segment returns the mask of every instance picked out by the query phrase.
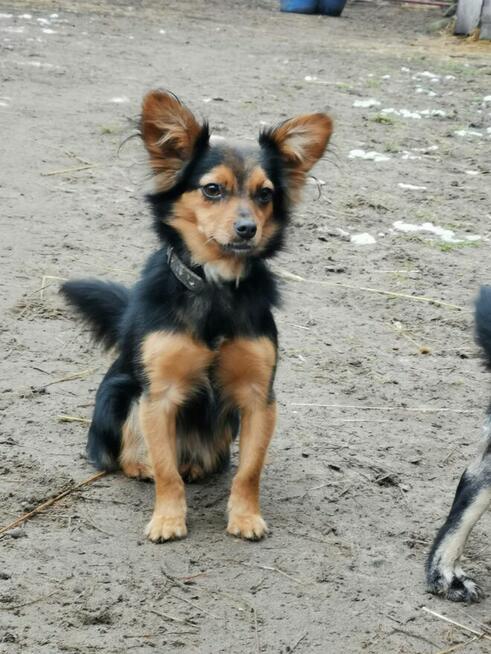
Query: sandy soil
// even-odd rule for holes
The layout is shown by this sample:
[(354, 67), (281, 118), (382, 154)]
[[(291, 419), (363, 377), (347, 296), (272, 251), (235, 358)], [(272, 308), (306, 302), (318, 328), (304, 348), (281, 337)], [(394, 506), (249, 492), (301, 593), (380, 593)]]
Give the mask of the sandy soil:
[[(94, 275), (131, 283), (155, 242), (144, 200), (145, 158), (136, 140), (117, 153), (146, 90), (156, 85), (172, 88), (224, 136), (253, 136), (263, 122), (270, 123), (305, 110), (328, 109), (337, 121), (332, 149), (315, 173), (325, 183), (321, 198), (311, 185), (292, 227), (288, 248), (275, 265), (311, 281), (284, 281), (285, 307), (278, 314), (282, 348), (277, 387), (281, 417), (263, 481), (263, 510), (272, 530), (268, 539), (255, 545), (225, 535), (224, 511), (231, 474), (188, 489), (190, 534), (186, 541), (157, 546), (143, 540), (143, 529), (151, 509), (153, 486), (112, 475), (76, 493), (0, 541), (0, 651), (9, 653), (170, 652), (378, 653), (435, 654), (472, 636), (422, 611), (423, 605), (474, 628), (489, 621), (491, 599), (473, 607), (457, 607), (426, 594), (422, 567), (430, 541), (448, 509), (458, 476), (474, 452), (490, 387), (472, 339), (472, 304), (479, 285), (489, 280), (491, 107), (482, 101), (491, 92), (490, 47), (425, 32), (428, 23), (440, 16), (434, 9), (405, 9), (376, 2), (350, 4), (341, 20), (279, 14), (275, 2), (124, 2), (0, 2), (1, 241), (0, 246), (1, 331), (0, 519), (2, 525), (93, 471), (84, 457), (85, 434), (97, 385), (108, 363), (55, 294), (60, 278)], [(491, 595), (490, 515), (477, 525), (464, 563)], [(430, 232), (399, 233), (392, 226), (395, 220), (454, 229), (458, 242), (448, 244)], [(386, 109), (445, 112), (418, 118), (381, 111)], [(377, 151), (384, 160), (349, 159), (352, 150)], [(355, 245), (349, 235), (367, 232), (377, 240), (373, 245)], [(466, 654), (490, 651), (489, 642), (475, 641), (465, 647)], [(414, 295), (435, 298), (448, 305), (416, 301)], [(369, 98), (381, 103), (367, 108), (352, 105)], [(368, 290), (379, 289), (402, 294), (396, 298)], [(63, 414), (80, 420), (63, 423)]]

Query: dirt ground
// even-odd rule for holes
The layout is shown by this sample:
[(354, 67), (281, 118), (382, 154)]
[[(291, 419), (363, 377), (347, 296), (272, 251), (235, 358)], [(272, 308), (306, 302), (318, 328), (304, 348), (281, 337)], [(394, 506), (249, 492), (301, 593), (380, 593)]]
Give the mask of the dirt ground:
[[(188, 489), (189, 535), (185, 541), (156, 546), (142, 537), (152, 506), (153, 486), (112, 475), (74, 493), (24, 526), (3, 536), (0, 543), (0, 652), (13, 653), (166, 652), (435, 654), (443, 651), (490, 652), (491, 644), (422, 610), (425, 606), (475, 630), (490, 624), (490, 599), (466, 608), (431, 597), (425, 590), (423, 566), (428, 547), (450, 504), (457, 479), (475, 451), (490, 387), (472, 337), (472, 306), (479, 284), (489, 282), (491, 105), (490, 46), (427, 32), (427, 24), (441, 17), (437, 9), (403, 8), (382, 2), (350, 3), (341, 19), (280, 14), (274, 1), (94, 2), (0, 1), (1, 242), (0, 525), (94, 472), (84, 457), (86, 431), (96, 389), (108, 363), (56, 295), (60, 278), (99, 276), (131, 283), (155, 243), (145, 202), (145, 155), (136, 139), (117, 150), (131, 130), (143, 92), (156, 85), (171, 88), (223, 136), (252, 137), (261, 126), (304, 111), (328, 109), (337, 123), (331, 151), (315, 170), (323, 192), (310, 185), (292, 226), (287, 250), (275, 262), (276, 267), (310, 281), (283, 280), (284, 307), (277, 315), (281, 336), (281, 361), (276, 385), (281, 415), (262, 486), (263, 510), (272, 532), (262, 543), (243, 542), (226, 536), (224, 514), (231, 473)], [(491, 595), (490, 515), (477, 525), (466, 552), (465, 566)], [(429, 222), (456, 235), (394, 229), (395, 220), (416, 226)], [(368, 232), (377, 242), (360, 246), (350, 236)], [(419, 302), (414, 296), (433, 298), (442, 303)]]

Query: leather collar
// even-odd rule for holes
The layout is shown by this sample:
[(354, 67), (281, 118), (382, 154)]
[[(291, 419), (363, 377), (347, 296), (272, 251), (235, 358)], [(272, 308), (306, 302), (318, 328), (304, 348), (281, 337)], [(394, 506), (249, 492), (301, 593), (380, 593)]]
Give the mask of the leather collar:
[(203, 279), (184, 264), (174, 251), (173, 247), (169, 246), (167, 250), (167, 258), (170, 268), (177, 279), (189, 290), (196, 293), (203, 291), (206, 286), (206, 281)]

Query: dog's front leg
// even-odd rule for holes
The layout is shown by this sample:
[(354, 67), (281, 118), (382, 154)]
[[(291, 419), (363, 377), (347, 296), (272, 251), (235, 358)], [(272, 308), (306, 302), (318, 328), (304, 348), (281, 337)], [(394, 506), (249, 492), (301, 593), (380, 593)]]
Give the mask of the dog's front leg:
[(178, 472), (176, 437), (176, 406), (161, 398), (143, 397), (140, 406), (140, 419), (149, 453), (155, 481), (155, 503), (153, 516), (146, 529), (146, 534), (150, 540), (157, 542), (183, 537), (187, 534), (186, 521), (186, 504), (184, 484)]
[(276, 419), (276, 404), (273, 397), (272, 387), (276, 361), (276, 346), (270, 339), (264, 337), (257, 339), (238, 339), (222, 346), (220, 360), (220, 371), (222, 383), (226, 393), (239, 406), (241, 413), (240, 445), (239, 466), (234, 479), (228, 504), (229, 516), (227, 530), (230, 534), (252, 540), (261, 539), (268, 529), (260, 511), (259, 492), (260, 478), (268, 447), (274, 431)]
[(230, 534), (252, 540), (261, 539), (267, 531), (267, 525), (262, 517), (260, 509), (259, 492), (260, 478), (268, 446), (274, 431), (276, 416), (276, 405), (274, 401), (265, 407), (253, 409), (242, 409), (241, 420), (239, 467), (233, 482), (228, 505), (229, 516), (227, 530)]
[(140, 418), (143, 434), (147, 445), (155, 482), (155, 504), (152, 518), (145, 531), (149, 539), (156, 542), (185, 537), (187, 532), (186, 523), (186, 505), (184, 484), (178, 470), (176, 435), (176, 418), (178, 410), (197, 386), (202, 382), (213, 356), (210, 350), (187, 335), (154, 332), (145, 341), (142, 354), (145, 375), (148, 385), (140, 403)]

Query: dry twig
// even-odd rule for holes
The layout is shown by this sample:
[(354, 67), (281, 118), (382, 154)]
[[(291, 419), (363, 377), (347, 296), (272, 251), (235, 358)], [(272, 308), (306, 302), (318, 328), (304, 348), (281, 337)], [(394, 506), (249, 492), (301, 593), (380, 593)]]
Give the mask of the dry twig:
[(1, 528), (0, 529), (0, 536), (20, 525), (41, 512), (45, 509), (53, 505), (74, 492), (75, 491), (85, 486), (90, 484), (106, 475), (107, 471), (101, 471), (78, 483), (68, 489), (35, 507), (33, 510), (21, 516), (9, 524)]
[(385, 295), (389, 297), (412, 300), (419, 302), (423, 302), (440, 306), (459, 311), (463, 311), (464, 307), (426, 296), (411, 295), (409, 294), (368, 287), (358, 286), (337, 282), (332, 282), (325, 280), (321, 280), (305, 278), (275, 266), (274, 270), (277, 275), (286, 280), (295, 281), (332, 287), (344, 288), (347, 289)]
[(244, 562), (240, 562), (240, 564), (246, 567), (253, 567), (264, 570), (269, 571), (275, 572), (301, 585), (305, 585), (305, 582), (294, 577), (285, 572), (278, 568), (272, 566), (268, 566), (256, 564), (251, 564)]
[(36, 603), (41, 602), (47, 599), (60, 591), (57, 589), (48, 594), (26, 602), (12, 606), (5, 607), (8, 611), (15, 610), (28, 606), (32, 605)]
[(259, 633), (257, 617), (257, 613), (255, 607), (252, 607), (253, 617), (254, 621), (255, 641), (255, 643), (256, 653), (259, 654), (260, 650)]
[(44, 387), (49, 387), (49, 386), (57, 384), (84, 378), (88, 376), (99, 369), (97, 367), (85, 370), (79, 372), (71, 373), (61, 378), (51, 381), (44, 385)]
[(197, 626), (191, 619), (185, 618), (181, 618), (165, 613), (152, 609), (150, 609), (150, 612), (164, 619), (170, 620), (178, 623), (185, 624), (197, 628)]
[(446, 407), (439, 407), (435, 408), (431, 407), (416, 407), (394, 406), (370, 406), (356, 405), (334, 404), (310, 403), (291, 403), (290, 406), (313, 407), (332, 409), (347, 409), (366, 410), (389, 411), (402, 411), (428, 413), (438, 413), (442, 412), (459, 413), (475, 413), (477, 409), (458, 409)]
[(60, 422), (70, 423), (71, 422), (79, 422), (85, 424), (90, 424), (91, 420), (83, 417), (74, 416), (63, 414), (61, 414), (57, 416), (57, 420)]
[(189, 600), (174, 593), (170, 592), (169, 595), (177, 599), (186, 603), (191, 606), (198, 611), (203, 614), (210, 616), (215, 619), (220, 620), (219, 616), (218, 616), (203, 608), (197, 604)]
[(96, 167), (100, 165), (95, 163), (94, 164), (90, 164), (74, 167), (57, 170), (46, 172), (41, 172), (40, 174), (45, 177), (59, 175), (67, 174), (80, 171), (91, 169)]
[(479, 640), (479, 636), (474, 636), (471, 638), (463, 643), (458, 643), (450, 647), (443, 650), (440, 650), (434, 654), (450, 654), (453, 652), (457, 651), (459, 649), (466, 647), (473, 642)]
[(478, 631), (472, 628), (457, 622), (426, 607), (422, 607), (422, 610), (446, 622), (455, 626), (460, 629), (468, 632), (479, 638), (491, 641), (491, 636), (481, 631)]
[(292, 654), (296, 649), (301, 642), (306, 638), (307, 634), (307, 632), (306, 632), (299, 638), (290, 650), (290, 654)]

